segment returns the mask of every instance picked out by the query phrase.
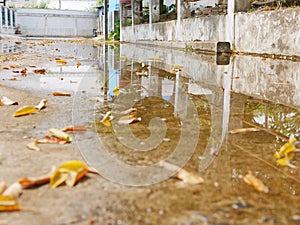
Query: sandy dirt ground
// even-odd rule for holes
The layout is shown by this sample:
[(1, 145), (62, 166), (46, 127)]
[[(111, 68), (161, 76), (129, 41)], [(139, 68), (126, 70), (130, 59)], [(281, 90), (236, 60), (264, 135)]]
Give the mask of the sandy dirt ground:
[[(40, 225), (51, 224), (55, 225), (64, 224), (81, 224), (85, 225), (98, 224), (181, 224), (179, 216), (185, 221), (193, 221), (192, 214), (194, 210), (186, 210), (194, 204), (191, 196), (198, 193), (198, 185), (182, 189), (178, 195), (168, 195), (178, 189), (174, 179), (156, 185), (144, 187), (129, 187), (113, 183), (96, 174), (89, 174), (74, 187), (62, 186), (52, 190), (48, 184), (25, 190), (18, 199), (21, 211), (9, 212), (0, 212), (0, 225)], [(47, 93), (16, 89), (4, 84), (6, 80), (1, 80), (0, 91), (0, 96), (6, 96), (18, 102), (20, 105), (0, 106), (0, 180), (9, 185), (25, 177), (37, 177), (48, 173), (52, 167), (70, 160), (79, 160), (84, 161), (75, 143), (60, 145), (41, 145), (42, 150), (40, 152), (28, 150), (26, 146), (33, 138), (45, 136), (50, 128), (60, 128), (71, 125), (72, 121), (71, 115), (73, 101), (72, 97), (55, 97)], [(31, 54), (24, 52), (18, 53), (1, 53), (2, 57), (9, 59), (1, 62), (0, 74), (4, 74), (5, 68), (17, 64), (21, 67), (32, 65), (37, 65), (55, 58), (49, 55)], [(14, 112), (20, 107), (26, 105), (37, 105), (41, 99), (48, 99), (47, 107), (38, 113), (22, 117), (13, 117)], [(17, 41), (26, 41), (18, 38), (2, 36), (2, 40)], [(198, 214), (198, 223), (205, 224), (207, 220), (204, 216)], [(184, 199), (186, 204), (181, 203)]]
[[(128, 225), (146, 225), (170, 224), (187, 225), (198, 224), (229, 225), (281, 224), (299, 224), (299, 195), (290, 195), (292, 188), (299, 191), (299, 184), (286, 178), (279, 170), (274, 171), (274, 166), (270, 167), (250, 155), (246, 155), (228, 144), (229, 151), (222, 151), (215, 162), (203, 173), (198, 172), (199, 157), (207, 145), (206, 139), (202, 139), (198, 143), (194, 153), (184, 168), (191, 173), (203, 176), (204, 183), (191, 185), (186, 184), (173, 177), (157, 184), (139, 187), (133, 186), (125, 186), (111, 181), (98, 174), (89, 173), (73, 187), (63, 185), (53, 189), (47, 184), (24, 190), (18, 200), (21, 210), (12, 212), (0, 212), (0, 225), (91, 225), (95, 224)], [(9, 185), (25, 177), (37, 177), (47, 174), (53, 167), (70, 160), (79, 160), (87, 163), (75, 141), (65, 145), (53, 144), (40, 145), (41, 151), (28, 150), (25, 146), (35, 138), (40, 138), (49, 134), (48, 129), (53, 128), (59, 129), (73, 125), (86, 125), (88, 131), (77, 134), (83, 141), (87, 138), (91, 138), (95, 131), (86, 124), (78, 124), (73, 120), (74, 102), (74, 96), (53, 96), (51, 91), (43, 89), (18, 88), (12, 84), (22, 84), (23, 77), (19, 74), (13, 74), (11, 65), (19, 65), (18, 69), (34, 65), (39, 66), (54, 60), (58, 56), (53, 54), (30, 52), (29, 46), (35, 41), (22, 39), (14, 37), (2, 36), (2, 42), (17, 42), (19, 46), (27, 45), (27, 51), (0, 53), (0, 96), (6, 96), (20, 104), (0, 107), (0, 180)], [(266, 179), (271, 188), (269, 194), (259, 192), (248, 186), (239, 178), (232, 179), (232, 171), (236, 168), (241, 168), (245, 173), (251, 168), (272, 175)], [(39, 112), (31, 115), (20, 117), (13, 117), (14, 112), (20, 107), (26, 105), (37, 105), (43, 99), (48, 99), (47, 107)], [(239, 145), (244, 145), (255, 151), (261, 150), (261, 145), (249, 146), (250, 135), (249, 138), (239, 139)], [(209, 137), (210, 128), (201, 130), (203, 137)], [(40, 45), (47, 44), (49, 40), (39, 40)], [(9, 80), (10, 77), (16, 77), (21, 80)], [(93, 49), (92, 44), (84, 46)], [(95, 149), (85, 149), (93, 153)], [(260, 134), (254, 134), (264, 139)], [(260, 143), (265, 143), (260, 138)]]

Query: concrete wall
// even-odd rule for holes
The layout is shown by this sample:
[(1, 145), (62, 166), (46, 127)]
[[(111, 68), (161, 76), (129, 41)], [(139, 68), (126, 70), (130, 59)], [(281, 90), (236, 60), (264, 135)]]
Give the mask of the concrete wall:
[[(270, 54), (293, 55), (300, 56), (300, 8), (291, 8), (291, 9), (252, 13), (239, 13), (234, 15), (234, 23), (232, 23), (231, 15), (215, 16), (205, 17), (190, 19), (184, 19), (180, 21), (176, 20), (163, 23), (143, 24), (121, 28), (121, 40), (128, 42), (136, 42), (148, 40), (183, 42), (187, 42), (200, 41), (207, 42), (230, 41), (235, 47), (237, 51), (252, 53), (265, 53)], [(234, 37), (231, 39), (231, 31)]]
[(139, 41), (144, 40), (173, 41), (177, 40), (184, 41), (222, 41), (226, 40), (226, 35), (225, 31), (226, 23), (226, 16), (212, 16), (210, 17), (206, 17), (199, 19), (195, 18), (183, 19), (181, 25), (181, 29), (177, 29), (177, 25), (178, 21), (174, 20), (167, 22), (148, 24), (147, 25), (143, 24), (135, 25), (133, 29), (131, 26), (123, 27), (122, 30), (122, 40), (126, 42), (132, 42), (132, 40)]
[(273, 11), (254, 13), (240, 14), (240, 13), (235, 16), (235, 46), (239, 51), (248, 52), (265, 53), (289, 55), (296, 55), (300, 56), (300, 8), (296, 8), (294, 9), (290, 9)]
[(93, 29), (97, 28), (96, 20), (98, 15), (95, 13), (83, 11), (58, 10), (42, 9), (29, 9), (17, 8), (16, 11), (16, 23), (20, 28), (23, 34), (29, 36), (38, 36), (49, 37), (53, 36), (62, 37), (89, 37), (93, 36)]

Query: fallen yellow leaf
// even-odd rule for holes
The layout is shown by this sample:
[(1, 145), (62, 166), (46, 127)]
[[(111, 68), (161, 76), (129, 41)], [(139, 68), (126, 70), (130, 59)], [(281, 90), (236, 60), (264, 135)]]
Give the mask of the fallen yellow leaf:
[(14, 117), (18, 117), (27, 115), (32, 114), (36, 112), (36, 108), (33, 106), (27, 105), (25, 106), (24, 106), (20, 108), (14, 113)]
[(50, 134), (60, 139), (66, 140), (68, 142), (72, 142), (72, 137), (68, 134), (58, 129), (52, 128), (53, 129), (49, 129)]
[(6, 196), (0, 195), (0, 212), (3, 211), (19, 211), (20, 209), (20, 208), (15, 198), (11, 196)]
[(83, 177), (88, 173), (88, 168), (83, 162), (75, 160), (71, 161), (69, 161), (61, 164), (58, 168), (59, 169), (55, 170), (50, 179), (50, 186), (51, 188), (55, 188), (59, 186), (64, 183), (69, 186), (73, 186)]
[(38, 146), (38, 142), (36, 141), (34, 141), (30, 143), (25, 146), (30, 150), (39, 151), (41, 151), (40, 147)]
[(253, 175), (251, 171), (249, 171), (248, 174), (243, 177), (244, 182), (245, 182), (249, 185), (251, 186), (255, 189), (260, 192), (263, 192), (268, 193), (269, 191), (268, 187), (265, 186), (262, 181), (257, 178)]

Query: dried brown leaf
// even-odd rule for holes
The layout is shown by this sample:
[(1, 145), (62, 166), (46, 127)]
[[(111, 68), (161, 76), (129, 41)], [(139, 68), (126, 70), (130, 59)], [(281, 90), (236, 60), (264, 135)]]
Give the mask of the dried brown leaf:
[(39, 144), (66, 144), (67, 142), (67, 141), (56, 137), (50, 136), (52, 137), (48, 136), (44, 136), (46, 137), (41, 138), (35, 141)]
[(71, 94), (67, 92), (55, 91), (57, 92), (53, 92), (53, 96), (71, 96)]
[(63, 132), (76, 131), (85, 131), (88, 129), (84, 126), (72, 126), (68, 127), (62, 129)]

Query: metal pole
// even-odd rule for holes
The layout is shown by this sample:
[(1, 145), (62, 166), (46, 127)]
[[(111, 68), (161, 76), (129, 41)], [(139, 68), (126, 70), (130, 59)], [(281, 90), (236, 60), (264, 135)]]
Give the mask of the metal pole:
[(108, 0), (104, 0), (104, 27), (105, 25), (104, 30), (105, 40), (108, 40), (108, 6), (107, 8), (108, 4)]

